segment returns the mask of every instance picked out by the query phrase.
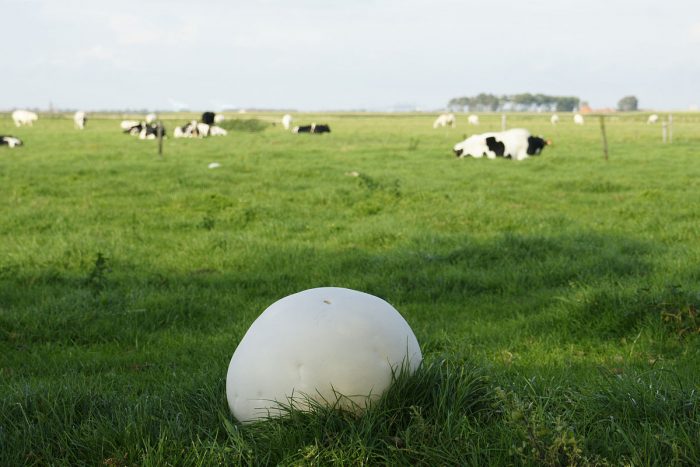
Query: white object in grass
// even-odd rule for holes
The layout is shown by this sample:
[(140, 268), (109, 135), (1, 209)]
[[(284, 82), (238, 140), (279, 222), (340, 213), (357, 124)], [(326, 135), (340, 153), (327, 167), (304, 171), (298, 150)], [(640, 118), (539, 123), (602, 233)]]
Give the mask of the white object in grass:
[(221, 167), (221, 164), (217, 162), (213, 162), (209, 164), (208, 163), (208, 168), (211, 169), (213, 169)]
[(292, 116), (290, 114), (286, 114), (282, 117), (281, 121), (283, 126), (285, 130), (288, 130), (293, 120)]
[(233, 355), (228, 368), (226, 387), (228, 403), (234, 417), (244, 423), (282, 414), (279, 404), (308, 410), (308, 399), (350, 410), (362, 410), (372, 400), (377, 400), (392, 382), (392, 373), (405, 369), (412, 373), (422, 361), (422, 355), (416, 337), (407, 322), (389, 303), (373, 295), (345, 288), (326, 287), (307, 290), (286, 297), (272, 304), (253, 323), (240, 342)]
[(38, 120), (38, 115), (34, 112), (29, 111), (25, 110), (15, 110), (12, 114), (12, 118), (16, 126), (19, 127), (23, 125), (32, 126), (34, 122)]

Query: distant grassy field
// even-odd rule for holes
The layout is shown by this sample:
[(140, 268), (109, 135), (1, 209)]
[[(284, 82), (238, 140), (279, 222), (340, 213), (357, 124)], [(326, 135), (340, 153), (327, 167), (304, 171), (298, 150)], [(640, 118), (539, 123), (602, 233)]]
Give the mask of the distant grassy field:
[[(205, 140), (165, 140), (163, 158), (157, 157), (157, 144), (120, 134), (117, 119), (93, 117), (84, 132), (75, 131), (69, 118), (41, 118), (33, 128), (15, 128), (7, 115), (0, 122), (0, 133), (22, 137), (26, 146), (0, 153), (0, 465), (239, 465), (243, 464), (484, 465), (698, 465), (700, 457), (700, 114), (675, 114), (673, 145), (661, 144), (661, 125), (647, 125), (645, 114), (607, 117), (610, 161), (603, 160), (597, 119), (576, 128), (567, 114), (555, 128), (545, 115), (509, 115), (509, 127), (524, 127), (555, 141), (541, 156), (524, 161), (455, 159), (450, 147), (475, 130), (460, 113), (457, 128), (432, 130), (433, 114), (297, 114), (294, 123), (330, 123), (332, 134), (319, 136), (290, 134), (279, 125)], [(384, 400), (361, 418), (326, 410), (240, 427), (228, 412), (224, 388), (228, 362), (239, 340), (259, 313), (282, 296), (317, 286), (347, 287), (378, 295), (397, 307), (412, 327), (425, 354), (424, 365), (414, 377), (401, 379)], [(500, 115), (482, 115), (479, 131), (500, 130)], [(186, 122), (188, 115), (164, 116), (167, 129)], [(280, 114), (228, 115), (277, 122)]]

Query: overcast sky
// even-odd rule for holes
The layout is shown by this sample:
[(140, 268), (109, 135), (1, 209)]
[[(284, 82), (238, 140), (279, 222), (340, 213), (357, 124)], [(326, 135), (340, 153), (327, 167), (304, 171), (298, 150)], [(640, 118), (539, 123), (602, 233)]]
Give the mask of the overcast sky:
[(700, 104), (700, 0), (592, 0), (573, 2), (558, 0), (485, 0), (479, 1), (425, 0), (255, 0), (241, 1), (117, 0), (0, 0), (2, 10), (0, 84), (0, 109), (53, 106), (91, 110), (113, 108), (219, 110), (223, 108), (283, 108), (303, 110), (357, 109), (386, 110), (401, 106), (438, 110), (451, 98), (484, 92), (499, 94), (527, 92), (577, 96), (596, 107), (613, 107), (624, 95), (636, 94), (642, 108), (683, 109)]

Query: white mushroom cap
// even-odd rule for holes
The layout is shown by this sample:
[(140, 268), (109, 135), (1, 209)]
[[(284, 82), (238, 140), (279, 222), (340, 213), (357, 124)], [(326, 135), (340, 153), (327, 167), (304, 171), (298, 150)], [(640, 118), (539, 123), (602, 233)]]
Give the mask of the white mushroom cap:
[[(335, 404), (348, 409), (366, 407), (369, 400), (377, 400), (391, 383), (393, 370), (400, 370), (403, 364), (412, 373), (423, 359), (416, 338), (409, 325), (391, 305), (378, 297), (349, 289), (328, 287), (307, 290), (286, 297), (269, 306), (251, 326), (235, 350), (228, 369), (226, 388), (229, 406), (234, 416), (241, 422), (249, 422), (271, 415), (280, 415), (278, 402), (287, 405), (293, 396), (295, 407), (308, 408), (304, 404), (306, 396), (322, 403)], [(347, 396), (338, 400), (338, 395)]]

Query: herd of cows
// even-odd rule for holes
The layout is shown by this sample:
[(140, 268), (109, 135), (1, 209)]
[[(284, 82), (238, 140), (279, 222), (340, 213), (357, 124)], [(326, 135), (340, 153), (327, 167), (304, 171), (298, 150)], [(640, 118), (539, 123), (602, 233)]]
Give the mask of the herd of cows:
[[(200, 121), (193, 120), (182, 126), (177, 126), (173, 132), (173, 137), (178, 138), (202, 138), (210, 136), (226, 136), (228, 131), (215, 124), (224, 121), (224, 116), (207, 111), (202, 114)], [(155, 139), (160, 136), (167, 137), (167, 130), (160, 122), (156, 122), (157, 115), (152, 113), (145, 116), (145, 121), (129, 120), (123, 120), (120, 125), (123, 132), (144, 139)]]
[[(520, 161), (532, 156), (538, 156), (551, 141), (530, 134), (529, 130), (517, 128), (498, 132), (487, 132), (470, 136), (453, 147), (454, 154), (459, 158), (469, 157), (495, 159), (499, 157)], [(224, 121), (224, 116), (207, 111), (202, 114), (199, 121), (193, 120), (182, 126), (176, 127), (172, 135), (176, 138), (203, 138), (211, 136), (226, 136), (228, 131), (216, 124)], [(120, 125), (123, 132), (144, 139), (154, 139), (167, 136), (166, 130), (155, 114), (148, 114), (143, 121), (133, 120), (123, 120)], [(325, 134), (331, 131), (329, 125), (316, 123), (292, 127), (293, 117), (286, 113), (281, 120), (283, 128), (294, 133)], [(11, 115), (16, 126), (32, 126), (38, 119), (38, 114), (25, 110), (15, 110)], [(438, 116), (433, 124), (433, 128), (456, 127), (456, 116), (451, 113), (445, 113)], [(7, 135), (0, 135), (0, 146), (15, 147), (22, 146), (23, 142), (18, 137)], [(84, 111), (77, 111), (73, 118), (75, 127), (81, 130), (85, 128), (88, 118)], [(470, 114), (467, 119), (469, 125), (479, 126), (479, 116)], [(584, 119), (581, 114), (575, 114), (572, 119), (576, 125), (584, 125)], [(658, 121), (658, 115), (653, 114), (648, 117), (647, 123), (652, 124)], [(554, 125), (559, 124), (559, 115), (553, 114), (549, 121)]]

